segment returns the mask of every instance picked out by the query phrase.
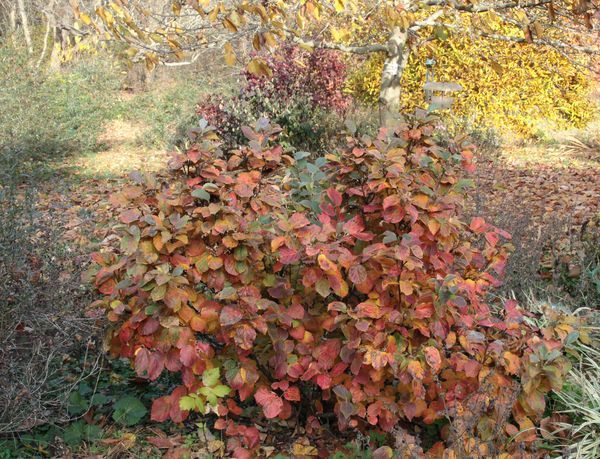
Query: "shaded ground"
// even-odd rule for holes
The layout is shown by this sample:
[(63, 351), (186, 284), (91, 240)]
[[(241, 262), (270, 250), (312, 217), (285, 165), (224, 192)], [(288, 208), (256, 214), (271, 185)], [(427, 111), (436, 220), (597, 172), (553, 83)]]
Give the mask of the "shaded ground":
[(581, 152), (559, 147), (547, 148), (534, 146), (522, 148), (512, 147), (502, 149), (497, 157), (481, 157), (478, 164), (477, 177), (484, 208), (498, 214), (528, 211), (536, 225), (546, 225), (554, 223), (556, 219), (575, 227), (579, 227), (600, 211), (600, 151), (587, 151)]
[(475, 203), (474, 213), (482, 216), (512, 234), (514, 250), (509, 259), (503, 285), (498, 293), (505, 296), (517, 294), (518, 300), (525, 300), (526, 295), (533, 293), (545, 297), (553, 297), (571, 305), (600, 308), (597, 273), (589, 271), (595, 266), (598, 249), (594, 247), (600, 239), (598, 224), (600, 220), (600, 150), (580, 148), (529, 146), (525, 147), (505, 147), (494, 155), (480, 154), (476, 176), (477, 185), (473, 195)]
[(110, 195), (118, 190), (128, 179), (128, 174), (133, 171), (157, 172), (164, 168), (167, 158), (165, 151), (142, 146), (138, 140), (148, 128), (140, 124), (134, 125), (122, 119), (109, 122), (99, 140), (103, 148), (96, 152), (69, 159), (58, 167), (66, 171), (67, 179), (57, 179), (44, 184), (41, 188), (38, 200), (38, 208), (44, 216), (52, 220), (52, 225), (61, 229), (65, 240), (74, 245), (73, 250), (84, 248), (94, 250), (103, 243), (109, 243), (110, 223), (113, 215), (109, 201)]

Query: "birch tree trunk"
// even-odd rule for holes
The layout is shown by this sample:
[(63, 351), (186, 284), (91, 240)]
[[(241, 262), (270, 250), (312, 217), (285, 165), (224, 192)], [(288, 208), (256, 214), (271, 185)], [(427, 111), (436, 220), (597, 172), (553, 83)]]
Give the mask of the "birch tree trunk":
[(409, 49), (407, 45), (407, 32), (395, 27), (387, 44), (388, 50), (386, 59), (385, 59), (382, 73), (379, 103), (379, 110), (380, 122), (382, 126), (387, 126), (400, 119), (401, 78), (409, 56)]
[(9, 32), (13, 45), (16, 45), (16, 26), (17, 28), (16, 16), (17, 12), (16, 7), (16, 3), (12, 3), (10, 8), (9, 15), (9, 24), (10, 32)]
[(49, 15), (46, 15), (46, 28), (43, 41), (43, 45), (42, 50), (40, 54), (40, 56), (36, 64), (36, 68), (39, 68), (43, 61), (47, 51), (48, 43), (49, 38), (51, 29), (51, 21)]
[(21, 19), (21, 23), (25, 40), (28, 50), (28, 54), (33, 54), (33, 48), (31, 36), (28, 21), (27, 14), (25, 9), (24, 0), (17, 0), (17, 2)]

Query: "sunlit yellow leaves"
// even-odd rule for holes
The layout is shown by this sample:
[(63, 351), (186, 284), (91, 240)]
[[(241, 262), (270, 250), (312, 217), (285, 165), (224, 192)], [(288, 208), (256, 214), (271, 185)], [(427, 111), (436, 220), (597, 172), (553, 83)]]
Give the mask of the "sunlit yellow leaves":
[(230, 66), (233, 66), (236, 62), (237, 59), (231, 43), (227, 42), (224, 46), (224, 59), (226, 64)]
[(180, 2), (177, 0), (176, 0), (171, 3), (173, 13), (177, 16), (178, 16), (181, 14), (181, 10), (182, 8)]
[(214, 23), (217, 19), (221, 9), (221, 5), (219, 4), (212, 9), (208, 16), (209, 21), (212, 23)]
[(248, 71), (254, 75), (259, 76), (267, 76), (267, 77), (272, 75), (272, 71), (266, 63), (265, 61), (259, 58), (254, 58), (248, 63), (247, 67)]
[(97, 15), (104, 21), (109, 28), (114, 26), (115, 25), (115, 21), (114, 17), (110, 11), (109, 11), (105, 8), (101, 6), (95, 10)]
[(223, 25), (228, 31), (233, 33), (236, 32), (237, 32), (238, 28), (237, 27), (232, 20), (228, 17), (223, 20)]
[(83, 12), (81, 14), (80, 12), (79, 19), (86, 25), (90, 25), (92, 22), (91, 18), (87, 13)]
[[(559, 129), (583, 125), (594, 115), (589, 109), (590, 81), (582, 67), (566, 58), (558, 51), (533, 45), (515, 44), (506, 43), (499, 47), (497, 41), (481, 37), (474, 41), (467, 36), (452, 29), (452, 34), (444, 41), (434, 40), (411, 56), (402, 79), (402, 111), (409, 112), (425, 104), (423, 87), (426, 77), (425, 60), (434, 58), (436, 62), (434, 69), (436, 81), (449, 81), (459, 83), (464, 89), (455, 99), (449, 119), (453, 120), (470, 114), (477, 118), (476, 122), (503, 131), (513, 131), (527, 136), (535, 134), (539, 125), (550, 125)], [(376, 55), (369, 58), (349, 76), (346, 85), (347, 91), (363, 102), (374, 106), (378, 104), (383, 63), (383, 56)], [(510, 26), (495, 24), (493, 18), (484, 24), (481, 18), (488, 16), (468, 15), (477, 21), (476, 28), (498, 34), (522, 36), (522, 32)], [(530, 25), (536, 37), (535, 25)], [(503, 87), (499, 93), (497, 87)]]
[(338, 12), (343, 12), (345, 8), (345, 1), (343, 0), (334, 0), (334, 7), (337, 13)]

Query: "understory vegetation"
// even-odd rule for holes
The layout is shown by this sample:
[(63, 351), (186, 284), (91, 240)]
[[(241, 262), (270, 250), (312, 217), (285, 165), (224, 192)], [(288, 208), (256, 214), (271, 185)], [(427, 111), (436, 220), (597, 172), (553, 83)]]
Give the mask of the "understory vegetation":
[[(58, 72), (41, 71), (23, 51), (6, 42), (0, 48), (0, 294), (0, 458), (47, 457), (289, 457), (375, 458), (596, 457), (600, 454), (599, 352), (600, 326), (600, 191), (593, 180), (600, 172), (600, 131), (588, 96), (592, 83), (569, 67), (558, 77), (572, 81), (563, 105), (548, 107), (557, 94), (545, 86), (535, 107), (565, 131), (541, 129), (531, 115), (500, 115), (484, 100), (462, 99), (455, 125), (421, 107), (407, 112), (398, 127), (380, 130), (370, 82), (381, 65), (376, 57), (353, 66), (335, 50), (313, 52), (288, 44), (269, 55), (254, 52), (271, 70), (259, 75), (215, 61), (186, 68), (160, 69), (139, 88), (129, 87), (127, 64), (105, 51), (66, 62)], [(564, 162), (527, 162), (532, 150), (555, 153)], [(465, 43), (442, 42), (437, 57), (464, 52)], [(487, 124), (466, 112), (472, 104), (495, 112)], [(515, 78), (504, 57), (489, 80)], [(522, 56), (564, 66), (558, 55), (526, 55)], [(572, 179), (570, 190), (552, 184), (557, 175)], [(508, 118), (522, 137), (497, 129)], [(409, 68), (406, 77), (421, 81), (423, 75)], [(571, 201), (551, 201), (562, 191)], [(448, 79), (461, 69), (447, 66)]]

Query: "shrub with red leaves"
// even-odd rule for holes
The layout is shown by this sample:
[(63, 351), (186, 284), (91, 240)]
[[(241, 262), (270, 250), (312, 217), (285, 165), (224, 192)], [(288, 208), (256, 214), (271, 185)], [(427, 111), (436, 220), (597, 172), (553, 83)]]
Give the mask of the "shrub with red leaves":
[(248, 82), (241, 94), (252, 93), (258, 89), (265, 97), (275, 97), (279, 99), (288, 100), (303, 94), (310, 102), (313, 107), (317, 107), (343, 115), (350, 105), (351, 98), (342, 92), (346, 76), (346, 66), (337, 52), (333, 51), (320, 49), (310, 52), (295, 46), (287, 45), (281, 47), (277, 53), (261, 56), (272, 71), (272, 75), (268, 77), (255, 75), (247, 71), (243, 74)]
[(261, 117), (266, 117), (284, 128), (279, 141), (298, 150), (323, 151), (331, 145), (336, 133), (340, 130), (342, 119), (350, 105), (351, 99), (342, 92), (347, 67), (336, 52), (321, 50), (310, 52), (289, 45), (283, 47), (272, 55), (261, 56), (268, 64), (272, 72), (271, 76), (257, 76), (249, 72), (243, 73), (246, 83), (237, 95), (229, 97), (209, 96), (199, 102), (196, 113), (215, 127), (220, 137), (230, 147), (238, 145), (245, 140), (238, 126), (252, 124)]
[(412, 423), (451, 422), (443, 440), (432, 448), (432, 457), (442, 457), (445, 447), (466, 454), (459, 457), (486, 457), (486, 452), (525, 448), (537, 439), (534, 426), (546, 409), (545, 393), (560, 389), (568, 365), (560, 350), (571, 337), (564, 327), (547, 327), (540, 334), (514, 302), (492, 306), (485, 300), (491, 287), (497, 285), (506, 261), (509, 235), (477, 217), (466, 223), (461, 219), (466, 183), (461, 174), (472, 169), (472, 149), (467, 145), (442, 146), (433, 141), (434, 127), (430, 119), (416, 119), (391, 131), (382, 130), (376, 139), (347, 137), (347, 147), (302, 170), (321, 167), (324, 173), (318, 184), (306, 184), (308, 202), (297, 200), (290, 170), (304, 158), (287, 156), (276, 139), (281, 130), (262, 119), (255, 128), (241, 127), (249, 145), (223, 152), (213, 129), (203, 125), (195, 132), (196, 142), (187, 152), (175, 155), (169, 165), (178, 177), (168, 186), (142, 176), (112, 199), (120, 207), (121, 252), (95, 254), (94, 283), (103, 296), (95, 305), (105, 307), (113, 325), (106, 340), (112, 355), (130, 359), (138, 375), (155, 381), (165, 371), (180, 374), (182, 383), (171, 393), (154, 400), (151, 419), (182, 421), (192, 412), (217, 415), (215, 426), (229, 435), (228, 448), (234, 457), (249, 457), (258, 447), (260, 435), (253, 423), (259, 418), (293, 426), (303, 418), (314, 433), (327, 414), (335, 414), (340, 429), (395, 431)]

